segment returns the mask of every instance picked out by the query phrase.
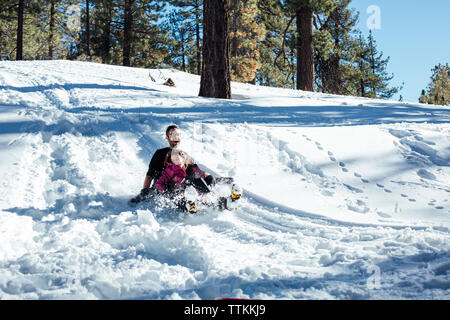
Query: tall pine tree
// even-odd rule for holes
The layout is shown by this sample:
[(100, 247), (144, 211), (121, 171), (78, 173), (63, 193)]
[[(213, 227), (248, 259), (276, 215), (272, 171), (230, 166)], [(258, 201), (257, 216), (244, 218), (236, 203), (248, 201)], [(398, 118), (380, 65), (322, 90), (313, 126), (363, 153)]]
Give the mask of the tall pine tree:
[(263, 25), (265, 30), (265, 36), (258, 44), (260, 56), (260, 66), (256, 73), (256, 82), (262, 85), (277, 87), (291, 88), (295, 88), (296, 72), (295, 68), (296, 44), (296, 37), (295, 18), (290, 10), (287, 10), (286, 6), (277, 0), (259, 0), (258, 3), (259, 14), (258, 19), (259, 24)]
[(316, 86), (320, 92), (339, 94), (345, 95), (351, 93), (347, 88), (352, 85), (348, 75), (353, 71), (348, 68), (353, 59), (352, 52), (353, 41), (351, 33), (357, 22), (358, 16), (349, 7), (351, 0), (340, 0), (338, 5), (323, 20), (317, 19), (318, 31), (326, 31), (329, 35), (328, 42), (326, 38), (326, 32), (322, 42), (329, 45), (316, 47), (315, 54), (316, 82)]
[(259, 43), (264, 39), (266, 31), (263, 24), (260, 24), (258, 20), (260, 13), (256, 0), (231, 0), (231, 30), (230, 34), (231, 46), (231, 64), (232, 80), (242, 82), (256, 83), (256, 73), (260, 66), (260, 56)]
[(316, 46), (322, 46), (323, 40), (328, 41), (328, 37), (326, 33), (317, 33), (318, 37), (314, 38), (314, 15), (328, 14), (337, 6), (338, 2), (337, 0), (289, 0), (288, 4), (295, 15), (296, 19), (297, 31), (297, 90), (314, 91), (314, 80), (315, 76), (314, 59), (314, 41)]
[(168, 62), (168, 63), (187, 71), (199, 75), (201, 74), (202, 56), (202, 31), (203, 9), (203, 0), (168, 0), (173, 9), (169, 16), (170, 17), (168, 27), (171, 31), (171, 36), (178, 42), (172, 46), (171, 55), (172, 62)]
[(18, 1), (17, 14), (18, 18), (17, 19), (17, 26), (16, 47), (16, 60), (22, 60), (23, 58), (23, 36), (24, 18), (24, 14), (25, 0), (20, 0)]
[(203, 28), (204, 33), (203, 38), (203, 61), (199, 96), (208, 97), (231, 99), (230, 41), (229, 32), (230, 0), (204, 0), (204, 12), (203, 17), (204, 21)]
[(387, 65), (390, 57), (384, 58), (382, 52), (378, 52), (375, 41), (371, 32), (366, 40), (360, 32), (356, 42), (354, 60), (355, 65), (354, 74), (354, 80), (357, 85), (356, 92), (358, 96), (376, 98), (389, 99), (402, 88), (400, 87), (389, 87), (389, 82), (393, 79), (393, 75), (387, 73)]

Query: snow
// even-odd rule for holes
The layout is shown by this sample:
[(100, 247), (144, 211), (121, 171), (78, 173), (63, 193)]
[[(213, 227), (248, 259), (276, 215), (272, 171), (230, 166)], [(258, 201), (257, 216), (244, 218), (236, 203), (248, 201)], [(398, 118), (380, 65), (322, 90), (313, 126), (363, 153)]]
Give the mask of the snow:
[[(447, 107), (322, 94), (236, 83), (232, 83), (233, 100), (198, 98), (200, 77), (173, 70), (149, 70), (70, 61), (23, 61), (19, 62), (0, 62), (0, 240), (0, 299), (214, 299), (224, 297), (260, 299), (450, 299), (450, 111)], [(150, 158), (156, 149), (166, 146), (164, 131), (173, 122), (182, 128), (182, 146), (206, 172), (235, 178), (245, 190), (237, 210), (220, 212), (212, 210), (192, 217), (144, 204), (131, 208), (126, 202), (141, 189)], [(169, 76), (174, 80), (176, 88), (162, 85)]]

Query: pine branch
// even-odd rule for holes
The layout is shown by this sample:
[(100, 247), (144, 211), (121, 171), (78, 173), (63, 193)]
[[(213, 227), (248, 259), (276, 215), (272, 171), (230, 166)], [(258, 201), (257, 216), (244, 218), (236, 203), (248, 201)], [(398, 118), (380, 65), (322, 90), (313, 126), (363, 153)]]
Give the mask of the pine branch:
[(295, 18), (297, 16), (293, 15), (287, 25), (283, 33), (283, 39), (280, 52), (279, 52), (274, 61), (274, 65), (281, 69), (277, 62), (278, 62), (278, 58), (283, 54), (284, 60), (285, 62), (286, 58), (284, 49), (285, 45), (285, 41), (287, 34), (288, 31), (292, 22)]

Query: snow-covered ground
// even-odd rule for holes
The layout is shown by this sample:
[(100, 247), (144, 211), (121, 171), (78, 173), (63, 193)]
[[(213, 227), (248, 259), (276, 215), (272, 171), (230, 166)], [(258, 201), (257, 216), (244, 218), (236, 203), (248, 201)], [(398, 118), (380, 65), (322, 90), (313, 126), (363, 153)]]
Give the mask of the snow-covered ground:
[[(0, 299), (213, 299), (223, 297), (266, 299), (450, 299), (450, 109), (445, 107), (329, 95), (232, 83), (233, 100), (198, 98), (199, 77), (172, 70), (148, 70), (70, 61), (0, 62)], [(182, 146), (208, 173), (235, 177), (243, 187), (245, 196), (237, 210), (221, 212), (212, 211), (195, 216), (185, 216), (143, 204), (132, 209), (126, 202), (141, 189), (150, 158), (156, 149), (165, 146), (164, 130), (172, 122), (182, 127)], [(169, 77), (174, 80), (176, 88), (161, 85)]]

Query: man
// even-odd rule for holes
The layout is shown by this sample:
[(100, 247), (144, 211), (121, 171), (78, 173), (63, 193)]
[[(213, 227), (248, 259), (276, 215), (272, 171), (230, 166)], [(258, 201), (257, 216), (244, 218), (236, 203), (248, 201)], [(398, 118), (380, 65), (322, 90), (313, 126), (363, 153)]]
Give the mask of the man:
[[(172, 162), (170, 155), (172, 150), (178, 147), (181, 141), (181, 133), (179, 127), (176, 125), (169, 125), (166, 130), (166, 134), (165, 139), (169, 142), (169, 147), (158, 149), (154, 154), (149, 164), (149, 167), (144, 180), (143, 188), (138, 196), (130, 200), (133, 204), (141, 201), (150, 194), (152, 183), (154, 184), (160, 177), (167, 164)], [(195, 165), (195, 162), (185, 153), (186, 160), (186, 164)], [(205, 180), (208, 184), (212, 183), (213, 177), (207, 173)]]
[(145, 197), (149, 195), (151, 184), (157, 181), (164, 169), (167, 162), (171, 162), (170, 158), (170, 154), (171, 150), (179, 145), (181, 141), (181, 137), (179, 127), (176, 125), (171, 125), (167, 127), (165, 139), (169, 142), (169, 147), (158, 149), (154, 154), (149, 164), (149, 167), (144, 180), (143, 188), (139, 195), (130, 200), (132, 203), (136, 203), (142, 201)]
[(151, 160), (149, 166), (144, 182), (143, 189), (147, 189), (151, 187), (152, 182), (157, 180), (161, 175), (167, 162), (171, 162), (169, 154), (171, 150), (179, 145), (181, 141), (181, 137), (179, 127), (176, 125), (169, 125), (166, 130), (166, 134), (165, 139), (169, 142), (169, 147), (163, 148), (156, 151)]
[[(161, 177), (162, 173), (166, 167), (167, 163), (172, 163), (171, 154), (173, 149), (177, 149), (181, 141), (181, 135), (179, 127), (176, 125), (169, 125), (166, 130), (166, 134), (165, 139), (169, 142), (169, 147), (158, 149), (154, 154), (149, 164), (149, 167), (144, 180), (143, 188), (139, 195), (130, 200), (131, 203), (136, 203), (140, 202), (150, 195), (152, 185)], [(233, 178), (215, 178), (206, 172), (204, 178), (192, 179), (190, 182), (199, 193), (206, 193), (210, 191), (210, 186), (214, 185), (216, 181), (228, 183), (233, 183)], [(184, 153), (186, 165), (191, 165), (191, 167), (197, 166), (191, 157)], [(239, 187), (233, 184), (233, 188), (240, 191), (232, 197), (233, 201), (239, 199), (242, 192)]]

